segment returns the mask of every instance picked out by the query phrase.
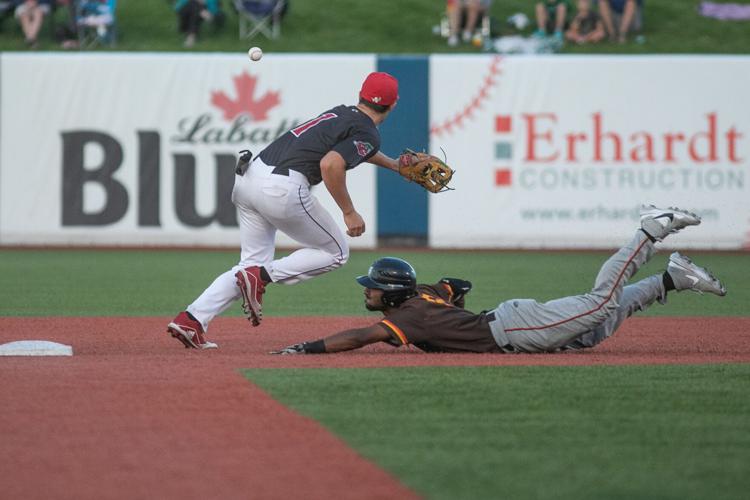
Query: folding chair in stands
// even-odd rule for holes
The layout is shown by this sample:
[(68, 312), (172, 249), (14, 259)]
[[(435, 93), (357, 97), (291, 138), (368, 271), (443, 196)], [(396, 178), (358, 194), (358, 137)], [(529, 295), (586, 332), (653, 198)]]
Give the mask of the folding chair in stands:
[(280, 37), (280, 30), (281, 20), (286, 8), (286, 0), (233, 0), (235, 9), (237, 12), (239, 20), (239, 38), (251, 38), (258, 34), (262, 34), (271, 40)]
[(116, 28), (115, 15), (117, 0), (79, 0), (77, 7), (77, 12), (76, 17), (79, 36), (79, 43), (81, 48), (90, 48), (96, 45), (105, 45), (114, 46), (116, 39), (115, 26)]

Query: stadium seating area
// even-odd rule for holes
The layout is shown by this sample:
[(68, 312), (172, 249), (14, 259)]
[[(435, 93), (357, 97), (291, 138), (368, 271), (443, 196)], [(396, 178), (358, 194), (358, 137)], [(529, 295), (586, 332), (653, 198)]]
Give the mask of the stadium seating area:
[[(398, 0), (383, 0), (379, 9), (371, 9), (367, 2), (353, 4), (345, 0), (329, 0), (322, 9), (318, 2), (223, 0), (209, 0), (216, 3), (221, 14), (210, 18), (204, 23), (196, 44), (186, 49), (205, 51), (245, 51), (250, 40), (268, 52), (367, 52), (390, 53), (445, 53), (480, 52), (488, 48), (487, 44), (462, 43), (450, 48), (440, 33), (445, 32), (445, 2), (432, 0), (414, 0), (406, 10)], [(739, 19), (721, 19), (707, 15), (702, 0), (664, 0), (644, 3), (642, 12), (645, 23), (640, 37), (630, 37), (625, 44), (608, 39), (596, 44), (565, 43), (560, 52), (601, 54), (616, 53), (748, 53), (750, 46), (745, 42), (750, 36), (750, 23)], [(179, 32), (174, 0), (139, 2), (104, 1), (114, 21), (104, 37), (99, 34), (91, 39), (80, 40), (77, 32), (71, 37), (65, 28), (70, 28), (70, 5), (90, 4), (91, 0), (53, 0), (50, 14), (45, 17), (36, 50), (57, 50), (79, 47), (83, 49), (134, 51), (185, 51), (184, 39)], [(482, 18), (481, 35), (495, 37), (513, 34), (530, 37), (536, 29), (534, 3), (525, 0), (491, 2), (488, 15)], [(28, 50), (21, 28), (14, 16), (15, 5), (24, 0), (0, 0), (0, 51)], [(73, 22), (75, 32), (79, 25)]]

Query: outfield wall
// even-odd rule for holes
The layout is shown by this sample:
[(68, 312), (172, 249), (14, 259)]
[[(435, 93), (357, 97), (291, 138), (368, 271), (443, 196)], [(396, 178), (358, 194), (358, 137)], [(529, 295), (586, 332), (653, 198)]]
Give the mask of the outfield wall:
[[(750, 56), (572, 56), (498, 57), (490, 55), (411, 56), (267, 54), (260, 63), (250, 63), (243, 54), (55, 53), (0, 53), (0, 245), (178, 245), (237, 246), (237, 216), (229, 198), (237, 152), (246, 148), (256, 152), (284, 131), (332, 105), (355, 102), (363, 76), (378, 68), (400, 76), (402, 100), (382, 128), (384, 153), (394, 155), (407, 146), (446, 155), (457, 171), (452, 192), (428, 196), (390, 173), (365, 164), (348, 173), (349, 190), (369, 228), (363, 237), (349, 240), (353, 247), (374, 248), (379, 237), (412, 236), (435, 247), (540, 248), (615, 247), (633, 230), (640, 202), (684, 206), (698, 211), (705, 219), (704, 227), (678, 235), (670, 242), (681, 247), (733, 249), (750, 247)], [(338, 209), (322, 185), (314, 190), (337, 220), (342, 220)], [(280, 234), (278, 244), (292, 247), (293, 241)]]
[[(188, 245), (237, 246), (239, 241), (236, 211), (230, 200), (238, 151), (246, 148), (256, 153), (286, 130), (342, 102), (355, 102), (362, 79), (377, 66), (375, 55), (275, 55), (253, 64), (242, 54), (158, 54), (138, 53), (44, 54), (5, 54), (1, 55), (0, 119), (0, 244)], [(375, 225), (375, 167), (362, 166), (348, 174), (348, 188), (365, 220)], [(323, 204), (340, 219), (340, 211), (322, 184), (313, 189)], [(374, 247), (376, 231), (351, 240), (352, 247)], [(288, 247), (293, 241), (281, 233), (277, 243)], [(309, 75), (334, 74), (323, 80)]]
[(671, 245), (725, 249), (747, 247), (750, 236), (750, 57), (698, 56), (551, 56), (507, 58), (432, 56), (430, 70), (431, 151), (443, 148), (458, 168), (454, 193), (430, 198), (430, 245), (436, 247), (613, 247), (638, 224), (638, 206), (643, 202), (688, 207), (703, 216), (705, 223), (699, 230), (687, 231), (669, 239)]

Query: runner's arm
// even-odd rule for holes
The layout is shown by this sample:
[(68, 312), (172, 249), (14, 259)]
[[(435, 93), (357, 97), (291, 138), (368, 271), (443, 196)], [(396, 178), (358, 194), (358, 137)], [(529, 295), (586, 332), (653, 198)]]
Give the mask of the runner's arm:
[(377, 324), (363, 328), (346, 330), (319, 340), (292, 345), (278, 351), (273, 351), (272, 354), (309, 354), (330, 353), (358, 349), (367, 345), (381, 341), (386, 342), (390, 340), (391, 336), (389, 332), (379, 324)]

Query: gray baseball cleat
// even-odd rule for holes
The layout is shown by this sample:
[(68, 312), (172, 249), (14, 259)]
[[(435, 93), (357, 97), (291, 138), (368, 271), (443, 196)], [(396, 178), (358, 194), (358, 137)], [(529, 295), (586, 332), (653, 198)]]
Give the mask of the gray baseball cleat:
[(675, 252), (670, 255), (667, 271), (671, 278), (677, 291), (688, 290), (694, 291), (703, 294), (704, 292), (724, 296), (726, 295), (726, 290), (723, 284), (716, 278), (711, 273), (708, 269), (699, 266), (692, 262), (688, 257), (683, 255), (678, 252)]
[(653, 205), (643, 205), (640, 212), (640, 217), (641, 227), (649, 236), (658, 241), (662, 241), (665, 237), (678, 231), (688, 226), (697, 225), (701, 224), (701, 218), (694, 213), (684, 210), (672, 207), (666, 209), (658, 208)]

